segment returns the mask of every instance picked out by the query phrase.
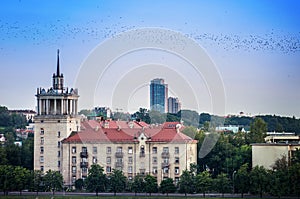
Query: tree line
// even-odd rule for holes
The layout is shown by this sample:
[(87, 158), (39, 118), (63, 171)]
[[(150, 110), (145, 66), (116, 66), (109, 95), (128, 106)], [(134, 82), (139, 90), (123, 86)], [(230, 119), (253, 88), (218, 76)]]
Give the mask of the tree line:
[[(121, 170), (114, 170), (108, 175), (104, 174), (103, 168), (98, 164), (94, 164), (90, 167), (88, 175), (85, 180), (81, 179), (76, 180), (75, 185), (77, 191), (82, 191), (95, 192), (97, 196), (101, 192), (111, 192), (115, 195), (120, 192), (145, 193), (151, 194), (159, 192), (164, 194), (175, 193), (189, 194), (202, 193), (204, 198), (207, 193), (221, 193), (223, 197), (225, 193), (240, 193), (242, 198), (247, 193), (258, 195), (261, 197), (264, 195), (270, 195), (279, 197), (284, 196), (300, 196), (300, 151), (297, 151), (297, 158), (294, 158), (290, 166), (286, 160), (286, 156), (277, 160), (272, 169), (268, 170), (263, 167), (257, 166), (251, 169), (247, 163), (242, 166), (230, 176), (225, 173), (220, 173), (214, 178), (209, 170), (197, 172), (197, 165), (191, 165), (191, 171), (184, 170), (180, 177), (179, 182), (175, 183), (172, 178), (166, 178), (161, 181), (159, 186), (155, 177), (151, 175), (137, 175), (131, 180), (127, 179)], [(63, 185), (63, 176), (57, 171), (48, 171), (44, 174), (40, 171), (31, 171), (20, 166), (0, 165), (0, 189), (6, 195), (11, 191), (19, 191), (21, 196), (23, 190), (28, 189), (26, 190), (38, 193), (42, 191), (46, 191), (50, 192), (54, 195), (56, 191), (68, 190)]]

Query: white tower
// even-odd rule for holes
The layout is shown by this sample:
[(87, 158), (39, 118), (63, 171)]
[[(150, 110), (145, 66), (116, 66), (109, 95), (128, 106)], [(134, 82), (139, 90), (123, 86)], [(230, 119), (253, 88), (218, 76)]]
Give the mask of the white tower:
[(47, 90), (43, 88), (38, 88), (36, 96), (37, 98), (37, 114), (34, 119), (35, 120), (34, 147), (34, 169), (44, 171), (52, 170), (61, 172), (62, 164), (62, 152), (61, 141), (70, 135), (72, 131), (77, 131), (80, 127), (80, 119), (77, 114), (78, 110), (77, 109), (79, 95), (78, 94), (78, 90), (73, 88), (69, 89), (64, 87), (64, 79), (63, 74), (60, 74), (59, 57), (59, 49), (57, 55), (57, 71), (53, 75), (53, 86)]

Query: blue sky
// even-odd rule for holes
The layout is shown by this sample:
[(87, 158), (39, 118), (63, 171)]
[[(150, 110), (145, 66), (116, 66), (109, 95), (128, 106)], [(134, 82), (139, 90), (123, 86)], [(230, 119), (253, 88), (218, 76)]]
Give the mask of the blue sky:
[[(36, 101), (34, 96), (37, 87), (51, 87), (51, 74), (55, 71), (56, 57), (56, 48), (61, 50), (61, 70), (65, 76), (65, 85), (73, 86), (81, 65), (95, 47), (118, 33), (136, 28), (151, 27), (165, 28), (179, 32), (194, 40), (204, 48), (216, 65), (223, 80), (226, 96), (226, 114), (236, 114), (241, 111), (251, 114), (274, 114), (300, 117), (300, 24), (299, 15), (300, 5), (299, 1), (266, 1), (262, 0), (252, 1), (135, 1), (29, 1), (23, 0), (13, 1), (3, 1), (0, 10), (0, 58), (1, 62), (0, 97), (0, 104), (13, 109), (18, 108), (34, 109)], [(209, 112), (213, 113), (211, 108), (204, 99), (198, 112)], [(137, 101), (138, 105), (149, 108), (148, 99)], [(107, 105), (99, 99), (97, 105)], [(183, 107), (190, 108), (187, 103), (183, 103)], [(140, 99), (144, 98), (141, 91)], [(89, 108), (93, 106), (80, 108)]]

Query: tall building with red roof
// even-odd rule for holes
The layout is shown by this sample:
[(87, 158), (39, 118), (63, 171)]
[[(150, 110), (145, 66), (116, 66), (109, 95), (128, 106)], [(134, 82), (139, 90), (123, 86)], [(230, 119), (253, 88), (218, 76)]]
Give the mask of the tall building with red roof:
[(74, 185), (75, 181), (80, 178), (86, 178), (88, 173), (88, 168), (93, 164), (100, 164), (104, 169), (105, 173), (110, 174), (113, 169), (120, 169), (130, 181), (137, 174), (145, 175), (150, 174), (157, 178), (159, 184), (163, 178), (173, 178), (175, 182), (178, 182), (182, 171), (190, 168), (190, 163), (197, 163), (197, 141), (187, 136), (181, 132), (182, 128), (181, 124), (177, 122), (167, 122), (162, 125), (153, 126), (147, 125), (143, 122), (139, 122), (133, 121), (129, 122), (121, 121), (103, 121), (99, 122), (92, 120), (82, 122), (80, 131), (72, 133), (70, 136), (62, 141), (63, 161), (63, 171), (64, 180), (67, 185)]

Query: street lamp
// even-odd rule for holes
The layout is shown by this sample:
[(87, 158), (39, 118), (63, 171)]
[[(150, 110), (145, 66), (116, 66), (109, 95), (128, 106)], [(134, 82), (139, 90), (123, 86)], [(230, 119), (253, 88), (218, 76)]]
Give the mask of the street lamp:
[(235, 192), (235, 186), (234, 182), (235, 178), (235, 175), (237, 171), (234, 171), (232, 175), (233, 185), (233, 195)]

